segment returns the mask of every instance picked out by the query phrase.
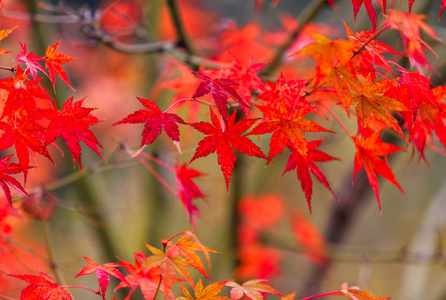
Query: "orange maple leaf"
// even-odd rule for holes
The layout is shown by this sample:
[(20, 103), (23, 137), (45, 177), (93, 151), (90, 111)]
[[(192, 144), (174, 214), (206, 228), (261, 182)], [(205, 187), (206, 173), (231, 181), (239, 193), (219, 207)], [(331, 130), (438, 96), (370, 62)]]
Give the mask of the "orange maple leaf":
[(219, 294), (229, 280), (217, 282), (210, 284), (203, 289), (203, 285), (201, 277), (194, 288), (195, 296), (194, 298), (185, 287), (181, 283), (181, 289), (183, 293), (186, 297), (179, 297), (175, 299), (178, 300), (229, 300), (230, 298), (223, 296), (215, 296)]

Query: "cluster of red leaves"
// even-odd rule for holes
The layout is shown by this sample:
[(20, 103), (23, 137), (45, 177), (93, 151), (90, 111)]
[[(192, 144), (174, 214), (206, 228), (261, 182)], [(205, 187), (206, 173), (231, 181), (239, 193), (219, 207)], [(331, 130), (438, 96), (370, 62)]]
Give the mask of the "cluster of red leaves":
[[(211, 283), (204, 287), (201, 278), (195, 283), (189, 271), (195, 269), (210, 282), (210, 278), (204, 267), (202, 259), (197, 253), (202, 254), (210, 270), (210, 259), (209, 254), (217, 252), (203, 245), (192, 232), (187, 231), (175, 235), (167, 240), (162, 240), (164, 250), (145, 244), (151, 253), (147, 255), (142, 251), (135, 254), (135, 260), (133, 264), (119, 259), (121, 263), (106, 263), (101, 265), (89, 257), (84, 257), (88, 263), (75, 277), (84, 276), (95, 273), (99, 286), (97, 291), (87, 287), (79, 286), (63, 286), (54, 281), (52, 277), (41, 271), (39, 275), (26, 274), (22, 275), (9, 275), (30, 283), (22, 292), (20, 299), (60, 299), (71, 300), (72, 298), (68, 288), (84, 288), (100, 296), (105, 300), (105, 294), (109, 286), (110, 276), (115, 277), (120, 282), (115, 289), (130, 288), (126, 300), (130, 298), (139, 287), (145, 300), (153, 300), (159, 291), (165, 295), (165, 299), (191, 299), (239, 300), (245, 295), (252, 300), (263, 300), (266, 293), (282, 295), (270, 286), (263, 280), (250, 280), (241, 285), (233, 281), (229, 280)], [(196, 297), (191, 296), (188, 290), (180, 283), (181, 289), (185, 297), (174, 297), (172, 290), (173, 285), (183, 281), (187, 282), (193, 289)], [(223, 296), (217, 296), (225, 286), (231, 287), (230, 298)], [(124, 275), (118, 268), (123, 268), (128, 274)], [(171, 241), (180, 235), (182, 236), (175, 242)]]
[[(15, 76), (0, 80), (0, 88), (4, 93), (6, 98), (0, 117), (0, 151), (14, 148), (19, 163), (10, 163), (11, 155), (1, 158), (1, 165), (0, 183), (8, 201), (12, 205), (10, 187), (14, 188), (28, 198), (28, 196), (22, 185), (11, 174), (23, 173), (25, 184), (29, 169), (33, 167), (30, 162), (30, 156), (42, 155), (53, 161), (47, 148), (50, 144), (54, 144), (55, 140), (60, 137), (64, 139), (73, 158), (73, 162), (77, 161), (82, 170), (80, 140), (102, 157), (97, 147), (102, 147), (88, 127), (100, 121), (90, 113), (95, 109), (82, 106), (83, 100), (73, 103), (73, 97), (66, 101), (59, 111), (56, 103), (40, 84), (42, 78), (38, 78), (39, 72), (47, 76), (55, 90), (55, 75), (57, 74), (66, 84), (72, 88), (61, 65), (74, 59), (57, 52), (60, 41), (48, 48), (44, 57), (40, 57), (32, 52), (27, 52), (26, 45), (21, 45), (22, 49), (14, 59), (15, 63), (11, 70)], [(0, 39), (7, 37), (15, 28), (0, 31)], [(2, 49), (1, 54), (11, 53)], [(45, 68), (39, 63), (45, 61)]]
[[(425, 49), (432, 50), (421, 38), (420, 29), (436, 39), (436, 34), (423, 20), (422, 16), (393, 9), (387, 11), (383, 25), (378, 29), (354, 33), (346, 24), (347, 38), (333, 40), (317, 33), (311, 34), (313, 41), (301, 46), (291, 57), (301, 60), (308, 56), (316, 62), (315, 71), (310, 78), (297, 75), (290, 77), (280, 73), (275, 82), (262, 80), (259, 75), (268, 63), (262, 62), (245, 62), (244, 53), (234, 52), (234, 34), (232, 26), (215, 39), (231, 40), (232, 44), (221, 50), (225, 43), (221, 42), (209, 58), (220, 59), (225, 51), (230, 51), (233, 66), (187, 73), (181, 66), (182, 77), (163, 83), (164, 87), (179, 91), (182, 98), (178, 97), (164, 113), (151, 101), (145, 99), (143, 103), (151, 112), (138, 111), (115, 124), (130, 123), (146, 123), (143, 133), (142, 147), (154, 142), (163, 128), (172, 141), (179, 147), (179, 125), (187, 125), (206, 135), (199, 143), (191, 162), (215, 152), (229, 191), (230, 179), (237, 159), (234, 150), (247, 155), (267, 159), (267, 165), (287, 148), (291, 151), (284, 173), (295, 168), (310, 210), (313, 187), (312, 174), (337, 198), (326, 177), (317, 164), (338, 159), (317, 149), (324, 140), (308, 141), (305, 132), (334, 133), (311, 119), (313, 115), (320, 115), (328, 120), (331, 116), (333, 106), (342, 107), (347, 116), (356, 118), (358, 125), (357, 133), (353, 135), (348, 132), (356, 149), (354, 174), (364, 168), (381, 209), (377, 172), (402, 190), (387, 162), (387, 155), (405, 149), (382, 142), (380, 136), (383, 131), (393, 130), (424, 159), (424, 152), (435, 141), (434, 134), (445, 145), (445, 127), (442, 103), (444, 96), (440, 87), (433, 89), (429, 78), (420, 73), (421, 68), (432, 69), (424, 54)], [(174, 113), (168, 112), (173, 106), (190, 102), (194, 122), (201, 106), (216, 106), (218, 114), (210, 108), (210, 122), (201, 121), (188, 123)], [(399, 52), (377, 39), (384, 30), (400, 31), (403, 41), (404, 51)], [(237, 36), (243, 37), (246, 53), (258, 48), (258, 38), (255, 30), (250, 29), (251, 24), (238, 31)], [(393, 68), (396, 63), (386, 58), (386, 54), (409, 57), (412, 67), (416, 67), (419, 72), (412, 72), (400, 66)], [(268, 157), (249, 137), (253, 135), (264, 136), (270, 141)], [(189, 216), (199, 213), (188, 198), (186, 206)], [(364, 1), (372, 20), (376, 19), (370, 1)], [(259, 52), (255, 60), (268, 59), (268, 54)], [(363, 1), (357, 1), (354, 5), (355, 16)], [(194, 191), (194, 195), (202, 196), (201, 192)]]

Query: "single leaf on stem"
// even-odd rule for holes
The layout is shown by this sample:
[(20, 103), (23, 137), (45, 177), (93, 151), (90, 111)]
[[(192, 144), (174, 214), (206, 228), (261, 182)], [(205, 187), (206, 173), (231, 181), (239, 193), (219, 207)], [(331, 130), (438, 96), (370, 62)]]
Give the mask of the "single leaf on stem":
[(228, 98), (231, 98), (241, 105), (250, 108), (248, 104), (244, 102), (237, 92), (233, 87), (238, 86), (238, 84), (231, 80), (226, 78), (222, 78), (214, 79), (200, 71), (197, 72), (191, 72), (202, 80), (202, 81), (195, 91), (191, 98), (195, 99), (201, 97), (209, 93), (211, 93), (220, 114), (223, 118), (226, 124), (228, 121)]
[(331, 188), (325, 176), (320, 169), (314, 162), (326, 162), (334, 160), (340, 160), (340, 159), (329, 155), (317, 149), (324, 140), (322, 139), (308, 142), (307, 147), (308, 151), (306, 155), (302, 155), (301, 151), (297, 151), (290, 142), (288, 146), (292, 152), (289, 158), (285, 169), (282, 175), (289, 171), (296, 169), (298, 178), (301, 184), (302, 189), (305, 194), (311, 215), (312, 210), (311, 205), (312, 190), (313, 184), (310, 174), (310, 172), (329, 190), (339, 202), (339, 199)]
[(38, 70), (47, 75), (43, 67), (37, 62), (42, 61), (46, 59), (36, 55), (35, 55), (33, 51), (29, 53), (27, 53), (26, 44), (19, 43), (22, 49), (22, 50), (17, 56), (14, 61), (17, 63), (13, 66), (15, 67), (21, 63), (25, 63), (26, 67), (25, 71), (28, 70), (33, 78), (37, 78), (37, 76)]
[(179, 129), (177, 123), (185, 124), (182, 118), (175, 114), (161, 111), (155, 102), (145, 99), (137, 97), (137, 98), (148, 110), (139, 110), (129, 115), (122, 120), (113, 124), (116, 125), (127, 123), (133, 124), (140, 123), (146, 123), (143, 130), (142, 135), (141, 148), (153, 143), (161, 133), (163, 129), (179, 150), (181, 153), (179, 146)]
[(217, 296), (225, 286), (225, 285), (229, 280), (217, 282), (210, 284), (203, 289), (203, 285), (201, 277), (194, 288), (195, 296), (194, 298), (185, 287), (181, 283), (181, 289), (183, 293), (186, 297), (179, 297), (175, 299), (178, 300), (230, 300), (230, 298), (223, 296)]
[(239, 300), (245, 295), (252, 300), (264, 300), (264, 294), (268, 293), (273, 294), (284, 296), (283, 294), (277, 291), (268, 284), (267, 285), (267, 280), (262, 280), (256, 279), (254, 280), (250, 280), (245, 282), (241, 285), (233, 281), (226, 282), (226, 286), (232, 287), (230, 294), (232, 300)]
[(55, 88), (55, 73), (74, 91), (74, 89), (69, 82), (67, 74), (60, 65), (76, 59), (61, 53), (56, 53), (60, 44), (61, 40), (60, 39), (57, 43), (52, 46), (49, 46), (46, 51), (45, 63), (45, 67), (48, 72), (48, 76), (50, 79), (54, 90)]
[(380, 137), (382, 130), (374, 131), (367, 127), (363, 132), (362, 136), (353, 137), (356, 147), (356, 152), (354, 160), (354, 164), (353, 179), (358, 172), (364, 167), (370, 184), (376, 196), (380, 211), (381, 211), (381, 205), (379, 197), (379, 182), (376, 173), (382, 176), (391, 182), (403, 193), (405, 193), (397, 181), (386, 160), (383, 160), (390, 154), (394, 152), (403, 150), (402, 148), (383, 142)]
[(270, 146), (268, 161), (268, 163), (276, 156), (284, 151), (282, 150), (288, 145), (289, 141), (293, 147), (303, 155), (306, 156), (308, 151), (307, 146), (307, 140), (301, 131), (314, 132), (333, 132), (324, 128), (318, 124), (308, 119), (302, 119), (314, 108), (307, 106), (293, 110), (293, 108), (282, 103), (278, 109), (263, 105), (259, 105), (255, 106), (264, 114), (264, 121), (255, 127), (248, 135), (261, 135), (271, 133), (273, 133), (269, 146)]
[(72, 296), (68, 290), (52, 280), (52, 277), (43, 272), (38, 270), (41, 275), (24, 274), (26, 275), (16, 275), (12, 274), (8, 275), (28, 282), (30, 285), (23, 290), (21, 294), (20, 300), (39, 299), (49, 299), (68, 300), (72, 300)]
[(247, 119), (236, 122), (235, 123), (236, 113), (235, 111), (229, 118), (227, 122), (227, 127), (223, 122), (219, 122), (218, 118), (214, 113), (212, 109), (210, 109), (211, 119), (212, 123), (202, 122), (194, 123), (190, 124), (192, 127), (201, 132), (208, 135), (198, 143), (198, 147), (193, 157), (190, 162), (191, 162), (200, 157), (204, 157), (212, 153), (217, 152), (218, 162), (224, 175), (228, 192), (229, 192), (229, 181), (236, 162), (236, 157), (234, 149), (241, 153), (257, 157), (267, 159), (259, 147), (243, 134), (247, 130), (258, 120), (256, 119)]
[(191, 235), (183, 235), (176, 243), (164, 241), (162, 242), (167, 244), (170, 248), (167, 250), (167, 254), (174, 254), (178, 251), (186, 261), (188, 261), (190, 267), (196, 269), (204, 276), (208, 279), (210, 279), (204, 268), (203, 264), (200, 257), (198, 256), (196, 252), (202, 252), (206, 254), (210, 252), (214, 253), (218, 253), (218, 252), (208, 247), (201, 245), (194, 241), (191, 241)]
[(95, 273), (98, 279), (100, 290), (101, 295), (105, 298), (105, 293), (108, 287), (110, 279), (110, 275), (111, 275), (120, 280), (125, 282), (126, 281), (123, 275), (120, 271), (115, 268), (122, 266), (116, 263), (108, 263), (100, 265), (92, 259), (84, 256), (84, 258), (89, 264), (83, 267), (82, 270), (74, 277), (76, 278), (80, 276), (84, 276), (90, 274)]
[(75, 166), (76, 161), (77, 161), (81, 170), (82, 170), (80, 141), (82, 141), (90, 148), (94, 151), (103, 159), (104, 159), (99, 151), (98, 146), (102, 149), (102, 145), (99, 143), (94, 134), (88, 127), (101, 121), (90, 113), (96, 108), (83, 107), (83, 102), (86, 98), (73, 103), (73, 96), (63, 104), (63, 105), (59, 113), (55, 105), (49, 109), (43, 110), (42, 113), (50, 122), (46, 130), (45, 145), (51, 144), (60, 136), (64, 139), (71, 154), (73, 159), (73, 166)]

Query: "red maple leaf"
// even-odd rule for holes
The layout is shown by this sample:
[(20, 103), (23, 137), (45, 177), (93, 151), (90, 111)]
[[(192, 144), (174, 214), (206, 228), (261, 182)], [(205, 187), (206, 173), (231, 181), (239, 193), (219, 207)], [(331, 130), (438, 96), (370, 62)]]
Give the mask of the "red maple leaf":
[(36, 55), (35, 55), (33, 51), (27, 54), (26, 44), (19, 43), (22, 49), (22, 50), (17, 56), (15, 60), (13, 60), (17, 63), (13, 66), (15, 67), (21, 63), (25, 63), (27, 68), (25, 70), (29, 70), (31, 75), (35, 78), (37, 77), (38, 70), (39, 70), (46, 75), (46, 73), (42, 66), (38, 63), (38, 61), (42, 61), (45, 59)]
[(432, 84), (428, 78), (417, 72), (409, 72), (401, 68), (397, 69), (402, 72), (402, 73), (398, 83), (401, 85), (405, 85), (408, 89), (410, 95), (407, 95), (410, 100), (412, 108), (413, 118), (417, 113), (418, 108), (421, 102), (437, 107), (437, 101), (431, 89)]
[(2, 114), (0, 118), (2, 119), (9, 116), (14, 119), (23, 117), (25, 119), (30, 123), (34, 123), (36, 119), (36, 99), (43, 99), (51, 103), (52, 100), (46, 92), (40, 87), (39, 83), (41, 79), (37, 79), (27, 80), (29, 74), (29, 70), (25, 71), (18, 65), (14, 78), (6, 78), (0, 81), (0, 88), (9, 92)]
[(194, 169), (188, 167), (188, 163), (186, 163), (182, 165), (177, 164), (175, 167), (175, 175), (177, 191), (177, 196), (180, 200), (188, 215), (192, 224), (195, 229), (196, 225), (194, 215), (200, 216), (200, 213), (197, 207), (193, 203), (194, 198), (200, 198), (205, 199), (205, 195), (201, 191), (197, 185), (191, 180), (196, 177), (203, 176), (204, 174)]
[(191, 162), (200, 157), (204, 157), (212, 153), (217, 152), (218, 162), (225, 177), (227, 190), (229, 191), (229, 182), (236, 160), (234, 149), (241, 153), (262, 158), (266, 158), (258, 146), (254, 144), (251, 140), (242, 134), (252, 126), (258, 119), (246, 119), (235, 123), (236, 113), (235, 111), (229, 118), (227, 122), (227, 126), (223, 123), (219, 121), (217, 117), (211, 109), (210, 111), (212, 124), (205, 122), (192, 123), (191, 126), (202, 133), (209, 135), (200, 141)]
[(15, 275), (11, 274), (10, 276), (26, 281), (30, 284), (22, 291), (20, 299), (23, 300), (31, 299), (40, 300), (51, 299), (70, 300), (72, 299), (71, 295), (68, 290), (52, 280), (52, 277), (43, 272), (38, 270), (41, 275), (24, 274), (26, 275)]
[(88, 127), (101, 121), (97, 118), (89, 113), (96, 109), (94, 108), (83, 107), (82, 105), (85, 98), (74, 103), (73, 102), (73, 96), (64, 103), (60, 112), (57, 109), (55, 103), (51, 109), (42, 110), (42, 113), (50, 122), (47, 128), (46, 133), (45, 145), (52, 143), (60, 136), (64, 139), (71, 154), (73, 159), (73, 166), (75, 166), (76, 161), (77, 161), (82, 171), (81, 156), (81, 150), (80, 141), (83, 141), (87, 146), (93, 150), (102, 158), (103, 158), (99, 151), (98, 146), (102, 148), (101, 144), (97, 140), (94, 134)]
[(26, 183), (28, 171), (30, 167), (29, 157), (30, 153), (33, 154), (38, 153), (45, 156), (52, 161), (50, 155), (42, 141), (39, 133), (45, 129), (41, 126), (24, 121), (16, 121), (12, 120), (8, 122), (0, 121), (0, 130), (4, 132), (0, 137), (0, 151), (14, 146), (16, 151), (19, 162), (24, 174), (24, 179)]
[(205, 95), (211, 93), (220, 114), (223, 118), (226, 123), (228, 119), (228, 98), (232, 98), (238, 103), (243, 106), (250, 108), (248, 104), (247, 105), (235, 90), (234, 90), (233, 86), (238, 86), (238, 84), (231, 80), (226, 78), (222, 78), (214, 79), (200, 71), (198, 72), (191, 72), (196, 76), (203, 80), (195, 91), (192, 97), (194, 99)]
[(352, 0), (354, 16), (355, 23), (356, 21), (356, 17), (359, 10), (363, 3), (364, 3), (365, 9), (369, 17), (372, 24), (373, 30), (375, 30), (377, 25), (377, 18), (376, 13), (371, 2), (371, 0)]
[(324, 140), (320, 140), (312, 141), (307, 143), (307, 147), (308, 151), (306, 155), (302, 155), (302, 153), (298, 151), (290, 144), (289, 147), (292, 153), (289, 157), (286, 167), (282, 175), (289, 171), (296, 169), (297, 171), (297, 176), (301, 184), (302, 189), (305, 193), (310, 212), (312, 212), (311, 205), (312, 190), (313, 184), (310, 174), (310, 172), (333, 194), (335, 198), (339, 200), (335, 193), (331, 188), (325, 176), (320, 169), (314, 162), (327, 162), (333, 160), (340, 160), (339, 158), (333, 157), (317, 149)]
[[(216, 74), (220, 74), (221, 77), (227, 78), (240, 85), (237, 92), (243, 100), (244, 103), (250, 104), (254, 92), (259, 92), (264, 90), (264, 85), (261, 79), (257, 74), (267, 63), (251, 63), (244, 67), (238, 59), (235, 57), (233, 57), (234, 62), (232, 68), (221, 68), (214, 70)], [(245, 114), (249, 111), (247, 106), (240, 107), (244, 110)]]
[(442, 4), (441, 9), (439, 15), (439, 19), (440, 19), (446, 7), (446, 0), (442, 0)]
[(141, 148), (154, 142), (161, 133), (163, 128), (169, 137), (179, 149), (179, 132), (178, 125), (175, 123), (186, 124), (178, 115), (161, 111), (155, 102), (150, 101), (150, 100), (137, 97), (137, 99), (149, 110), (139, 110), (129, 115), (122, 120), (113, 124), (114, 125), (129, 123), (133, 124), (138, 123), (146, 123), (142, 135)]
[(9, 155), (0, 159), (0, 184), (3, 190), (7, 200), (12, 207), (12, 200), (11, 193), (9, 187), (10, 185), (14, 188), (27, 198), (29, 198), (29, 196), (26, 192), (22, 186), (14, 177), (10, 176), (10, 174), (16, 174), (22, 172), (23, 170), (20, 164), (12, 163), (7, 163), (12, 156), (13, 155)]
[(353, 137), (356, 147), (356, 152), (354, 160), (354, 166), (353, 179), (358, 172), (364, 167), (370, 184), (376, 196), (380, 211), (381, 211), (381, 206), (379, 196), (379, 184), (376, 172), (394, 184), (403, 194), (404, 192), (397, 181), (388, 164), (383, 158), (385, 158), (390, 154), (394, 152), (404, 150), (399, 147), (383, 142), (380, 137), (382, 130), (373, 132), (371, 129), (367, 128), (363, 131), (362, 139), (361, 137)]
[(110, 276), (111, 275), (120, 280), (125, 282), (126, 281), (123, 275), (120, 271), (115, 268), (122, 266), (116, 263), (108, 263), (100, 265), (92, 259), (84, 256), (84, 259), (90, 264), (83, 267), (81, 271), (75, 276), (75, 278), (86, 275), (90, 274), (95, 273), (98, 279), (99, 284), (100, 292), (105, 300), (105, 293), (109, 284)]
[(318, 124), (308, 119), (303, 119), (313, 108), (309, 106), (304, 106), (295, 110), (281, 102), (279, 109), (274, 108), (267, 106), (255, 105), (263, 114), (265, 118), (265, 121), (256, 126), (248, 135), (260, 135), (269, 133), (273, 133), (269, 144), (270, 148), (268, 162), (269, 162), (276, 156), (282, 152), (287, 145), (290, 140), (291, 145), (304, 156), (307, 154), (307, 140), (301, 131), (314, 132), (333, 132), (324, 128)]
[(421, 67), (425, 67), (432, 71), (434, 70), (427, 60), (424, 53), (424, 48), (426, 48), (435, 54), (432, 48), (422, 39), (420, 31), (421, 29), (434, 39), (440, 40), (435, 31), (423, 21), (427, 16), (395, 10), (390, 10), (383, 25), (399, 31), (401, 35), (405, 51), (407, 53), (411, 67), (416, 67), (421, 74), (423, 72)]
[(48, 72), (48, 75), (50, 79), (54, 90), (55, 88), (55, 74), (59, 75), (59, 76), (73, 91), (74, 89), (69, 82), (67, 75), (60, 65), (76, 59), (61, 53), (56, 53), (60, 44), (61, 40), (60, 39), (57, 43), (52, 46), (49, 46), (46, 51), (45, 63), (45, 67)]

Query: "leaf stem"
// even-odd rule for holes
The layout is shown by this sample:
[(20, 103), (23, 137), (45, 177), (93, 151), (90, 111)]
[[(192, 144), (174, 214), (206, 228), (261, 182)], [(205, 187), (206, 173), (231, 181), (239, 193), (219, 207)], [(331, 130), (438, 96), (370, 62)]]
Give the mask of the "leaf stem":
[(159, 292), (162, 280), (162, 276), (160, 273), (159, 278), (160, 278), (159, 281), (155, 294), (153, 298), (153, 300), (155, 300)]
[(278, 48), (275, 55), (271, 62), (267, 65), (261, 73), (261, 75), (266, 76), (270, 75), (278, 68), (282, 61), (283, 57), (285, 53), (291, 46), (295, 40), (301, 32), (303, 27), (310, 22), (327, 2), (326, 0), (313, 0), (304, 8), (297, 18), (299, 22), (299, 26), (289, 35), (287, 40)]
[(13, 73), (15, 72), (15, 69), (13, 67), (9, 67), (1, 66), (0, 67), (1, 70), (5, 70), (9, 71)]
[(96, 294), (98, 295), (101, 293), (98, 291), (96, 291), (88, 287), (83, 286), (69, 285), (62, 285), (59, 287), (68, 288), (80, 288), (85, 289), (91, 291)]
[(43, 227), (44, 237), (48, 253), (50, 260), (50, 267), (55, 275), (57, 280), (60, 285), (66, 285), (65, 279), (64, 278), (60, 270), (56, 261), (56, 259), (54, 247), (51, 238), (50, 230), (48, 224), (49, 223), (45, 220), (42, 221)]
[(317, 298), (329, 296), (336, 295), (343, 295), (342, 291), (337, 291), (333, 292), (330, 292), (321, 294), (308, 297), (307, 297), (300, 300), (307, 300)]
[(174, 103), (169, 106), (165, 111), (162, 112), (165, 113), (166, 113), (176, 105), (184, 101), (196, 101), (195, 99), (191, 98), (183, 98), (181, 99), (180, 99)]
[(319, 103), (319, 105), (320, 105), (326, 109), (335, 119), (341, 126), (350, 138), (354, 137), (352, 135), (344, 124), (339, 118), (328, 106), (323, 103)]

